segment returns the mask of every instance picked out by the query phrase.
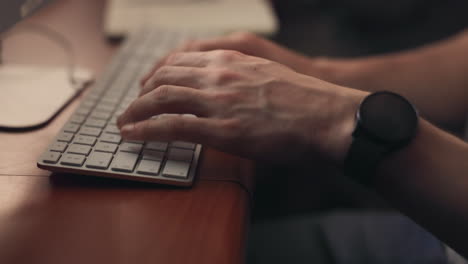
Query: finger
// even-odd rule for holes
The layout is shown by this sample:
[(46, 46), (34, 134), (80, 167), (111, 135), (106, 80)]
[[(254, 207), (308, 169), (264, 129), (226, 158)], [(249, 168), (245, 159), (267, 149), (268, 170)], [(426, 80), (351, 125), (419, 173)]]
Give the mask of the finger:
[(171, 66), (164, 66), (154, 73), (151, 77), (146, 83), (140, 92), (140, 96), (144, 95), (155, 89), (162, 85), (167, 85), (182, 86), (194, 88), (200, 88), (203, 84), (204, 77), (208, 74), (206, 69), (189, 67)]
[(117, 123), (119, 127), (129, 123), (133, 123), (150, 118), (150, 117), (166, 113), (181, 114), (192, 114), (198, 116), (208, 116), (210, 112), (208, 104), (213, 101), (206, 92), (190, 88), (184, 87), (164, 85), (143, 96), (136, 99), (118, 119)]
[(223, 36), (206, 39), (197, 40), (187, 43), (184, 47), (183, 51), (208, 51), (221, 49), (226, 50), (234, 50), (238, 51), (243, 52), (247, 51), (247, 45), (255, 39), (257, 38), (254, 34), (245, 32), (236, 32), (225, 36)]
[(219, 146), (222, 140), (224, 133), (223, 121), (216, 119), (214, 119), (191, 117), (184, 115), (165, 115), (156, 118), (128, 124), (122, 127), (121, 134), (124, 139), (133, 140), (158, 141), (173, 141), (178, 140), (204, 144), (212, 146)]
[(154, 67), (143, 77), (140, 84), (144, 87), (146, 83), (156, 71), (165, 65), (172, 66), (180, 66), (201, 67), (205, 67), (209, 62), (203, 52), (188, 52), (174, 51), (169, 54), (158, 61)]

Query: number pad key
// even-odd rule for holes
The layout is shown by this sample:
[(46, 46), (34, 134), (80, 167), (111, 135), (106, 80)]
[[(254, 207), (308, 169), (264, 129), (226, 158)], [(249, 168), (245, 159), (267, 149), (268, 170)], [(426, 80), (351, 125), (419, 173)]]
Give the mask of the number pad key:
[(61, 154), (57, 152), (53, 152), (49, 151), (43, 155), (42, 160), (43, 162), (48, 163), (54, 164), (57, 163), (61, 156)]
[(106, 121), (105, 120), (91, 119), (90, 119), (85, 122), (85, 126), (90, 127), (98, 128), (102, 128), (106, 125)]
[(79, 167), (83, 165), (85, 158), (85, 156), (84, 155), (72, 154), (68, 154), (68, 153), (63, 155), (60, 163), (63, 165), (75, 166), (79, 166)]
[(67, 143), (63, 142), (54, 142), (50, 147), (50, 149), (51, 151), (64, 152), (67, 147)]
[(118, 145), (116, 144), (101, 142), (100, 142), (96, 144), (95, 149), (97, 151), (112, 153), (115, 153), (117, 149)]
[(75, 133), (79, 130), (80, 126), (77, 124), (69, 123), (65, 125), (63, 129), (66, 132)]
[(97, 152), (93, 152), (88, 158), (86, 163), (86, 167), (90, 168), (101, 169), (106, 169), (108, 168), (113, 156), (111, 153)]
[(71, 139), (72, 141), (74, 135), (72, 133), (62, 132), (62, 134), (61, 132), (57, 138), (58, 141), (67, 142), (67, 143), (71, 142)]
[(111, 116), (112, 114), (109, 112), (93, 112), (90, 117), (91, 117), (95, 119), (108, 120)]
[(119, 150), (120, 151), (135, 153), (139, 154), (142, 148), (142, 144), (140, 144), (124, 142), (124, 143), (121, 144)]
[(168, 158), (169, 160), (180, 161), (189, 162), (189, 164), (192, 160), (194, 152), (191, 150), (180, 149), (174, 148), (169, 149)]
[(101, 131), (101, 129), (93, 127), (82, 127), (79, 132), (79, 134), (83, 135), (92, 136), (98, 137), (100, 135)]
[(183, 178), (187, 178), (189, 173), (190, 167), (190, 163), (181, 161), (168, 160), (164, 168), (163, 172), (163, 176), (168, 177)]
[(166, 151), (168, 146), (168, 143), (164, 142), (152, 141), (154, 142), (148, 142), (145, 147), (145, 149), (155, 150), (160, 151)]
[(176, 141), (172, 143), (171, 146), (177, 148), (187, 149), (194, 150), (196, 145), (195, 143), (186, 142), (180, 141)]
[(109, 125), (105, 128), (105, 132), (107, 133), (120, 135), (120, 131), (118, 127), (115, 125), (109, 124), (111, 125)]
[(137, 169), (137, 173), (147, 175), (152, 175), (157, 176), (159, 172), (161, 165), (161, 161), (147, 160), (141, 160), (141, 161)]
[(75, 144), (71, 144), (73, 145), (70, 145), (67, 151), (67, 153), (80, 154), (84, 155), (88, 155), (90, 153), (91, 149), (91, 147), (87, 145)]
[(104, 133), (105, 134), (101, 135), (100, 140), (101, 141), (105, 142), (119, 144), (121, 140), (121, 136), (119, 135)]
[(76, 114), (77, 115), (75, 115), (70, 118), (70, 122), (73, 123), (81, 125), (85, 120), (86, 118), (85, 116)]
[(75, 137), (74, 143), (86, 145), (92, 146), (96, 143), (96, 139), (95, 137), (79, 135)]
[(112, 165), (111, 168), (114, 171), (128, 172), (132, 172), (134, 169), (138, 158), (138, 154), (126, 152), (119, 152), (116, 156)]

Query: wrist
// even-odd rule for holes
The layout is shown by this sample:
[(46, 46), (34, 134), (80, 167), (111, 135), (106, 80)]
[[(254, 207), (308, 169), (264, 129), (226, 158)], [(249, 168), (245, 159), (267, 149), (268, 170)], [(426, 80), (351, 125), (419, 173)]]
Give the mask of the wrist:
[(327, 153), (330, 153), (330, 157), (337, 165), (342, 166), (350, 147), (352, 140), (352, 134), (355, 128), (356, 120), (356, 113), (362, 100), (368, 95), (368, 93), (353, 89), (340, 87), (341, 93), (340, 91), (338, 103), (339, 106), (336, 112), (336, 117), (331, 120), (332, 124), (326, 134), (325, 142), (330, 142), (327, 146)]
[(368, 63), (363, 59), (338, 59), (323, 57), (318, 57), (309, 60), (308, 63), (309, 74), (330, 82), (344, 86), (360, 88), (356, 83), (365, 78), (366, 73), (370, 67), (368, 67)]
[(405, 66), (411, 58), (404, 56), (384, 55), (386, 56), (377, 56), (354, 59), (315, 58), (310, 60), (309, 63), (310, 74), (316, 76), (321, 79), (340, 85), (350, 87), (364, 91), (393, 90), (388, 85), (390, 82), (387, 77), (393, 72), (398, 71), (405, 67)]

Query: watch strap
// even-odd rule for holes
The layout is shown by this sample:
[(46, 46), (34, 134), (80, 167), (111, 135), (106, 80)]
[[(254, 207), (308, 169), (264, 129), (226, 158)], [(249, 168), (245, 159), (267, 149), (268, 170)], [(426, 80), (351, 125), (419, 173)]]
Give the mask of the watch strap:
[(358, 136), (353, 138), (347, 157), (344, 163), (344, 170), (345, 174), (353, 179), (357, 182), (366, 186), (372, 186), (374, 181), (374, 175), (376, 171), (378, 164), (390, 150), (385, 146), (372, 141), (365, 137), (361, 136)]

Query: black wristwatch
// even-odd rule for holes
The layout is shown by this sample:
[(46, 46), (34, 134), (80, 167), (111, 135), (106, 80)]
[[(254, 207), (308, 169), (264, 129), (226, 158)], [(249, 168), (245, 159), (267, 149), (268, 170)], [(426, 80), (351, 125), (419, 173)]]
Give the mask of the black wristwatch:
[(405, 98), (393, 92), (382, 91), (370, 94), (362, 101), (356, 114), (356, 125), (352, 135), (353, 139), (344, 164), (345, 173), (356, 181), (364, 185), (369, 186), (373, 185), (375, 172), (380, 161), (384, 159), (387, 155), (404, 147), (413, 139), (416, 133), (419, 119), (417, 111), (413, 105)]

